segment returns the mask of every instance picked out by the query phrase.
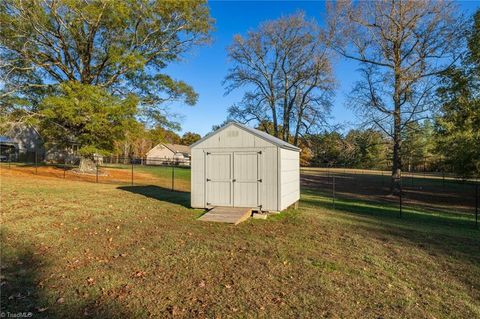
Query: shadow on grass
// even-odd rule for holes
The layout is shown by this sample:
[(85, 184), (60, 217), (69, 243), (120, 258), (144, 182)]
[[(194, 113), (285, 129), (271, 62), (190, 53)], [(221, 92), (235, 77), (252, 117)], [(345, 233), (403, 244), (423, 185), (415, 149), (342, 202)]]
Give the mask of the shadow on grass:
[[(23, 317), (32, 318), (51, 318), (55, 319), (66, 318), (129, 318), (136, 317), (126, 307), (115, 300), (106, 299), (101, 296), (86, 298), (79, 295), (63, 299), (55, 292), (49, 291), (49, 285), (53, 284), (45, 270), (48, 266), (48, 260), (46, 256), (38, 253), (32, 243), (21, 242), (12, 244), (10, 239), (7, 247), (2, 248), (0, 311), (1, 318), (19, 318)], [(1, 239), (4, 244), (9, 236), (5, 236), (5, 230), (2, 230)], [(72, 291), (67, 291), (63, 286), (61, 291), (67, 295), (72, 296)]]
[(183, 207), (190, 208), (190, 193), (182, 191), (173, 191), (170, 189), (154, 185), (147, 185), (145, 186), (120, 186), (116, 188), (118, 189), (141, 195), (161, 201), (167, 202), (183, 206)]

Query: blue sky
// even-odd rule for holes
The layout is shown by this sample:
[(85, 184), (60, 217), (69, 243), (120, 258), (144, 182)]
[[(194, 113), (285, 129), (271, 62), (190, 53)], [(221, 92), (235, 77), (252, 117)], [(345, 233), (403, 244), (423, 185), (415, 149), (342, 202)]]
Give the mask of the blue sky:
[[(321, 25), (323, 20), (325, 11), (325, 2), (310, 1), (304, 2), (292, 1), (213, 1), (209, 4), (211, 11), (211, 15), (215, 20), (215, 30), (212, 35), (212, 43), (206, 46), (198, 47), (187, 54), (183, 60), (171, 65), (167, 69), (168, 74), (191, 85), (199, 95), (198, 103), (194, 106), (188, 106), (181, 103), (172, 103), (169, 110), (181, 116), (182, 132), (191, 131), (199, 133), (203, 136), (211, 130), (212, 125), (219, 124), (226, 120), (228, 107), (242, 98), (242, 91), (237, 91), (225, 96), (222, 82), (230, 65), (227, 55), (226, 50), (235, 34), (245, 34), (248, 30), (256, 28), (263, 21), (275, 19), (281, 16), (294, 13), (300, 10), (304, 11), (309, 18), (315, 18)], [(350, 109), (346, 108), (346, 95), (350, 90), (352, 85), (358, 77), (356, 70), (358, 65), (351, 61), (340, 59), (334, 62), (335, 75), (338, 85), (332, 111), (331, 124), (355, 125), (355, 118)], [(461, 8), (469, 13), (480, 7), (480, 1), (466, 1), (460, 3)]]

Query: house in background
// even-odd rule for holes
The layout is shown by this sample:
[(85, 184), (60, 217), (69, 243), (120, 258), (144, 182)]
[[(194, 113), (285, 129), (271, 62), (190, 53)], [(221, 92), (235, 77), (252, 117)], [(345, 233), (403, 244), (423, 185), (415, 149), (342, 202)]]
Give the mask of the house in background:
[(18, 153), (18, 143), (12, 139), (6, 136), (0, 136), (0, 162), (14, 161), (17, 159)]
[(32, 126), (24, 124), (18, 124), (13, 126), (7, 131), (6, 135), (11, 139), (16, 142), (18, 146), (18, 150), (25, 152), (31, 152), (44, 153), (44, 142), (41, 136), (37, 130)]
[(60, 147), (54, 144), (47, 144), (34, 126), (29, 125), (22, 123), (14, 125), (6, 132), (5, 136), (0, 137), (0, 144), (1, 152), (4, 156), (8, 150), (10, 161), (29, 162), (36, 162), (63, 163), (68, 162), (73, 164), (78, 162), (79, 160), (78, 156), (76, 155), (78, 147), (73, 138), (70, 147)]
[(36, 160), (40, 161), (44, 159), (45, 153), (44, 141), (36, 129), (32, 126), (21, 123), (13, 126), (6, 132), (2, 145), (6, 146), (6, 140), (10, 145), (10, 161), (34, 162)]
[(176, 144), (160, 143), (150, 150), (146, 155), (146, 165), (160, 165), (169, 164), (190, 165), (190, 150), (189, 146), (185, 145)]

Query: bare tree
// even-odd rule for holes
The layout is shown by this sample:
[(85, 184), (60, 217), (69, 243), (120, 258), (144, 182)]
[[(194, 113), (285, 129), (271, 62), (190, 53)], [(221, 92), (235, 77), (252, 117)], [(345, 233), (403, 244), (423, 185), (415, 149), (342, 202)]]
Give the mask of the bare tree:
[(328, 23), (334, 49), (343, 56), (360, 62), (361, 79), (355, 86), (351, 94), (351, 105), (360, 112), (363, 119), (377, 126), (393, 140), (392, 181), (392, 192), (399, 192), (402, 165), (401, 160), (402, 132), (409, 123), (428, 118), (435, 107), (432, 98), (438, 83), (437, 76), (458, 60), (463, 50), (462, 42), (464, 37), (463, 18), (457, 14), (458, 10), (454, 3), (447, 1), (381, 0), (355, 3), (341, 1), (328, 6)]
[(263, 23), (257, 30), (248, 32), (247, 36), (236, 35), (232, 44), (229, 48), (229, 56), (234, 64), (224, 81), (227, 94), (239, 88), (245, 88), (246, 92), (241, 102), (229, 108), (230, 118), (246, 122), (254, 121), (258, 124), (272, 122), (273, 132), (268, 132), (288, 142), (293, 136), (293, 143), (297, 145), (300, 136), (323, 124), (329, 112), (333, 94), (334, 84), (330, 62), (329, 51), (321, 31), (315, 22), (306, 20), (302, 12), (294, 15)]

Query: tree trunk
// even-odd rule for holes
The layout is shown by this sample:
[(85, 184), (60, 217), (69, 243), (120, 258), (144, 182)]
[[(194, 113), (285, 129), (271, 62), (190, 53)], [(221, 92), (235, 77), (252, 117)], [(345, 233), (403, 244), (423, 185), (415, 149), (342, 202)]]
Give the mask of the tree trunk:
[(299, 136), (299, 135), (301, 124), (302, 123), (301, 120), (303, 117), (303, 109), (300, 110), (300, 111), (296, 125), (294, 138), (293, 145), (298, 146)]
[(400, 194), (401, 190), (401, 171), (402, 167), (401, 154), (402, 139), (401, 132), (401, 113), (400, 90), (400, 76), (399, 69), (398, 67), (395, 76), (395, 90), (393, 98), (394, 102), (394, 110), (393, 115), (394, 119), (393, 146), (393, 155), (391, 189), (392, 194)]
[(401, 178), (401, 147), (400, 126), (400, 122), (399, 115), (394, 115), (395, 117), (394, 135), (393, 156), (392, 175), (391, 192), (394, 194), (399, 194), (401, 190), (400, 180)]
[(274, 136), (278, 138), (279, 137), (278, 126), (277, 116), (276, 112), (275, 105), (271, 105), (272, 115), (273, 124), (274, 132)]
[(129, 160), (128, 156), (129, 158), (130, 145), (126, 143), (123, 146), (123, 164), (128, 164)]

